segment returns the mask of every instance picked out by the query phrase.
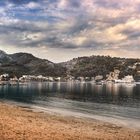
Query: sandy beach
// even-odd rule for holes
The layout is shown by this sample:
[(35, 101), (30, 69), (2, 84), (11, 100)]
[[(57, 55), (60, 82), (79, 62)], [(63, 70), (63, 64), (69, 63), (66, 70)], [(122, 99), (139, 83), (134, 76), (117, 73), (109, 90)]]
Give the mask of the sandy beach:
[(106, 123), (99, 121), (87, 119), (80, 119), (73, 117), (66, 117), (58, 115), (54, 115), (47, 113), (39, 112), (35, 112), (33, 111), (29, 108), (25, 108), (0, 102), (0, 139), (3, 140), (95, 140), (139, 140), (140, 138), (140, 130), (137, 130), (126, 128), (112, 124)]

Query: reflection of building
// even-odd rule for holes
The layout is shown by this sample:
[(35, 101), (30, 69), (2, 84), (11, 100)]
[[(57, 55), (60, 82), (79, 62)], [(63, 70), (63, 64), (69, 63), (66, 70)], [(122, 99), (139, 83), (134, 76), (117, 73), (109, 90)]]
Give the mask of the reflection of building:
[(132, 93), (133, 95), (133, 90), (136, 85), (137, 84), (123, 84), (124, 95), (125, 94), (126, 94), (130, 96)]

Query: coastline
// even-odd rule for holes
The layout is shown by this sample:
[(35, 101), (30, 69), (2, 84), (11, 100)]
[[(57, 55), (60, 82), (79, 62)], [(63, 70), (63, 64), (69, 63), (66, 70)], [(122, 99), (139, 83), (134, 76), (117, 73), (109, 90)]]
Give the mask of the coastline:
[(14, 104), (14, 105), (9, 104), (5, 102), (0, 101), (0, 138), (4, 140), (10, 139), (14, 140), (18, 139), (35, 140), (33, 139), (46, 140), (53, 140), (51, 139), (58, 140), (76, 140), (74, 139), (82, 140), (86, 140), (101, 139), (106, 140), (117, 139), (121, 140), (125, 139), (130, 140), (139, 140), (140, 138), (140, 129), (136, 130), (109, 123), (107, 123), (100, 121), (83, 118), (79, 118), (64, 116), (52, 114), (45, 112), (36, 112), (30, 108), (18, 106)]

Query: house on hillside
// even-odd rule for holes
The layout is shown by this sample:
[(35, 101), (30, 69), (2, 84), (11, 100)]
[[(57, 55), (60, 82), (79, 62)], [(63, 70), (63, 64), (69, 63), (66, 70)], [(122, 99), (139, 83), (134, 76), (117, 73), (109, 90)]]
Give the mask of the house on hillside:
[(0, 75), (0, 81), (8, 81), (9, 79), (9, 74), (4, 74)]
[(107, 77), (106, 81), (116, 82), (114, 81), (119, 80), (118, 77), (119, 77), (120, 71), (116, 69), (114, 71), (109, 73), (106, 77)]
[(17, 82), (18, 82), (18, 78), (15, 76), (12, 78), (10, 78), (10, 81)]
[(103, 79), (103, 75), (97, 75), (95, 78), (96, 83), (97, 82), (101, 82)]
[(56, 77), (55, 76), (54, 81), (58, 82), (61, 81), (61, 77)]
[(125, 76), (122, 80), (122, 82), (127, 83), (131, 83), (135, 81), (132, 75), (129, 75)]

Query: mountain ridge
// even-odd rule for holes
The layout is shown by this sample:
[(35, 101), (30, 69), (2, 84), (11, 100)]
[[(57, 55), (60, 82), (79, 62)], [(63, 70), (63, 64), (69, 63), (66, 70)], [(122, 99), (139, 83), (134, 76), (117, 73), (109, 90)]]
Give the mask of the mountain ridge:
[(56, 76), (65, 77), (69, 75), (76, 77), (80, 76), (87, 77), (94, 77), (98, 75), (103, 75), (105, 79), (107, 74), (108, 74), (115, 69), (121, 70), (120, 71), (120, 76), (121, 78), (126, 75), (131, 75), (135, 76), (140, 69), (140, 59), (130, 58), (124, 58), (105, 56), (86, 56), (82, 57), (74, 58), (72, 60), (60, 63), (54, 63), (46, 59), (44, 59), (38, 58), (33, 55), (29, 53), (25, 53), (21, 52), (20, 53), (8, 54), (1, 50), (0, 51), (0, 74), (7, 73), (14, 75), (20, 76), (24, 74), (37, 75), (52, 76)]
[(64, 75), (65, 71), (65, 68), (62, 67), (57, 64), (54, 63), (46, 59), (41, 59), (36, 57), (29, 53), (25, 53), (19, 52), (21, 53), (8, 54), (3, 51), (0, 51), (0, 56), (3, 56), (1, 57), (0, 58), (0, 74), (7, 73), (15, 75), (20, 76), (24, 74), (40, 75), (46, 75), (55, 76)]

